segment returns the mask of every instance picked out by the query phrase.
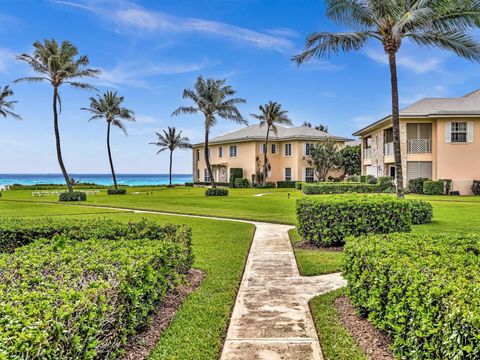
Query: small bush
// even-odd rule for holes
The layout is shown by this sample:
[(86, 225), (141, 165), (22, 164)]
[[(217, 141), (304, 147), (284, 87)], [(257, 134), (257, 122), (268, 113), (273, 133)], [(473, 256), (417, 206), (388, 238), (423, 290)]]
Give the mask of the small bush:
[(192, 182), (187, 182), (183, 185), (186, 187), (193, 187), (194, 185), (194, 183)]
[(473, 182), (471, 188), (473, 194), (476, 195), (480, 195), (480, 180), (473, 180)]
[(278, 188), (296, 188), (296, 184), (300, 183), (296, 181), (277, 181), (276, 186)]
[(431, 223), (433, 215), (433, 209), (432, 205), (428, 202), (423, 200), (408, 200), (410, 207), (412, 220), (412, 224), (416, 225), (421, 224)]
[(235, 179), (239, 178), (243, 178), (243, 169), (241, 168), (232, 168), (230, 169), (229, 186), (233, 188), (235, 185)]
[(445, 195), (449, 195), (452, 188), (452, 180), (450, 179), (439, 179), (440, 182), (441, 180), (444, 184), (444, 193)]
[(299, 198), (296, 203), (296, 212), (299, 232), (305, 240), (318, 246), (343, 245), (345, 237), (376, 233), (405, 232), (411, 231), (411, 207), (407, 201), (385, 196), (374, 197), (373, 196), (355, 196), (330, 197), (322, 198)]
[(237, 188), (248, 188), (250, 187), (250, 183), (248, 179), (244, 178), (236, 178), (235, 181), (234, 187)]
[(264, 184), (255, 184), (255, 187), (258, 188), (275, 188), (276, 184), (273, 182), (267, 182)]
[(112, 188), (114, 189), (108, 189), (107, 192), (108, 195), (125, 195), (126, 193), (126, 189), (122, 188), (116, 189)]
[(348, 182), (360, 182), (360, 175), (351, 175), (346, 178), (347, 183)]
[(435, 234), (431, 235), (408, 234), (390, 234), (347, 239), (344, 254), (343, 274), (348, 282), (349, 297), (359, 312), (370, 320), (373, 325), (389, 336), (396, 359), (456, 359), (469, 360), (480, 359), (480, 324), (479, 320), (480, 308), (480, 263), (478, 259), (480, 252), (480, 235)]
[(424, 182), (431, 180), (428, 178), (416, 178), (408, 181), (408, 191), (409, 193), (418, 194), (423, 194)]
[(206, 196), (228, 196), (229, 191), (227, 190), (229, 189), (219, 188), (208, 188), (205, 193)]
[(59, 197), (59, 201), (63, 202), (82, 201), (86, 201), (87, 197), (86, 193), (82, 192), (75, 191), (73, 192), (66, 192), (60, 193)]
[(301, 182), (297, 182), (295, 185), (295, 189), (298, 190), (302, 190), (303, 183)]
[(378, 184), (377, 182), (379, 192), (385, 193), (390, 192), (395, 192), (396, 188), (394, 182), (394, 178), (390, 177), (379, 177), (378, 180)]
[(423, 187), (423, 193), (427, 195), (442, 195), (444, 192), (444, 185), (443, 181), (425, 181)]
[(331, 194), (354, 193), (352, 192), (361, 193), (374, 193), (379, 191), (377, 185), (371, 184), (361, 183), (345, 182), (340, 183), (303, 183), (302, 188), (303, 193), (308, 195), (323, 194)]
[(376, 177), (369, 177), (371, 178), (367, 179), (367, 183), (372, 184), (377, 184), (378, 180)]

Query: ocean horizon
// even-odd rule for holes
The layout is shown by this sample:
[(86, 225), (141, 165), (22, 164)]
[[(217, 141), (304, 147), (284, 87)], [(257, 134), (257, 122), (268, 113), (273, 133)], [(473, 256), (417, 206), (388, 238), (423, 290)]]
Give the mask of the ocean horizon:
[[(15, 184), (28, 185), (51, 184), (64, 184), (65, 182), (63, 175), (61, 174), (0, 174), (0, 186), (12, 185)], [(120, 185), (138, 186), (151, 185), (165, 185), (169, 183), (169, 174), (117, 174), (117, 183)], [(77, 181), (84, 183), (94, 183), (100, 185), (113, 185), (112, 174), (69, 174), (69, 176)], [(172, 174), (172, 184), (183, 184), (186, 182), (191, 182), (193, 178), (191, 174)]]

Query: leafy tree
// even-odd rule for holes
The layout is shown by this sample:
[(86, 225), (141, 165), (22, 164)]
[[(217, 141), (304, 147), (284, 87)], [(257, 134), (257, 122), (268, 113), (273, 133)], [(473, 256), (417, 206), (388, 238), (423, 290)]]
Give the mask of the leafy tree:
[(118, 190), (117, 181), (112, 158), (110, 143), (110, 131), (112, 125), (117, 127), (123, 131), (125, 135), (127, 135), (126, 128), (122, 121), (122, 120), (135, 121), (134, 115), (133, 111), (121, 106), (124, 100), (124, 96), (118, 96), (116, 92), (107, 91), (103, 95), (97, 94), (97, 98), (91, 97), (90, 100), (90, 108), (82, 108), (82, 110), (89, 111), (92, 115), (89, 121), (97, 119), (105, 119), (107, 123), (107, 147), (111, 171), (115, 190)]
[(206, 79), (199, 75), (193, 89), (185, 89), (183, 93), (183, 98), (192, 100), (195, 106), (184, 106), (180, 107), (172, 113), (172, 117), (183, 113), (184, 114), (195, 114), (201, 112), (204, 116), (204, 125), (205, 131), (204, 152), (205, 160), (212, 187), (216, 187), (210, 163), (209, 154), (209, 135), (212, 128), (217, 122), (217, 118), (220, 118), (234, 121), (240, 124), (248, 124), (246, 120), (241, 115), (236, 105), (247, 102), (244, 99), (235, 97), (236, 92), (231, 86), (225, 85), (226, 79), (218, 80), (210, 78)]
[(361, 172), (361, 148), (359, 144), (354, 146), (347, 146), (340, 150), (342, 161), (342, 166), (344, 169), (346, 175), (359, 175)]
[(397, 180), (397, 196), (403, 198), (404, 194), (399, 125), (399, 108), (396, 57), (403, 41), (407, 39), (421, 46), (437, 47), (451, 51), (464, 58), (480, 62), (480, 47), (476, 40), (468, 34), (469, 29), (480, 27), (480, 1), (468, 0), (327, 0), (327, 16), (340, 25), (351, 27), (355, 31), (338, 33), (322, 32), (316, 32), (309, 35), (306, 41), (306, 50), (293, 58), (299, 65), (314, 57), (327, 58), (332, 53), (346, 52), (352, 50), (358, 51), (371, 39), (380, 41), (387, 56), (390, 65), (392, 104), (392, 115), (394, 154)]
[(164, 151), (168, 149), (170, 151), (169, 162), (169, 185), (172, 186), (172, 159), (173, 151), (177, 149), (188, 149), (193, 148), (188, 137), (182, 137), (182, 131), (177, 132), (175, 127), (168, 127), (168, 132), (163, 129), (163, 134), (156, 132), (156, 134), (158, 137), (158, 142), (150, 143), (151, 144), (159, 146), (161, 148), (156, 152), (159, 154)]
[(10, 97), (15, 94), (14, 93), (9, 87), (8, 85), (3, 88), (3, 89), (0, 94), (0, 115), (6, 118), (6, 117), (10, 116), (16, 119), (21, 119), (21, 116), (13, 112), (15, 105), (18, 101), (9, 100), (9, 96)]
[(317, 179), (320, 181), (326, 181), (327, 176), (330, 171), (337, 168), (341, 166), (342, 160), (338, 147), (334, 139), (328, 139), (324, 142), (318, 143), (313, 144), (310, 148), (310, 159), (308, 159), (309, 165), (314, 167)]
[(61, 170), (68, 188), (69, 192), (73, 192), (73, 188), (62, 158), (61, 145), (58, 118), (58, 112), (61, 111), (61, 99), (59, 93), (60, 85), (67, 84), (77, 88), (88, 89), (94, 88), (90, 85), (76, 80), (81, 78), (95, 76), (99, 74), (100, 70), (88, 68), (89, 60), (85, 54), (77, 57), (78, 53), (77, 47), (68, 41), (63, 41), (60, 45), (54, 39), (41, 42), (37, 41), (33, 43), (34, 51), (32, 55), (25, 53), (17, 56), (17, 59), (26, 62), (40, 76), (33, 76), (25, 77), (15, 80), (15, 82), (27, 81), (30, 82), (40, 82), (47, 81), (53, 86), (53, 115), (57, 157)]
[(260, 127), (266, 126), (267, 128), (265, 140), (265, 147), (263, 167), (263, 174), (262, 181), (265, 185), (268, 174), (268, 158), (267, 156), (270, 130), (276, 135), (278, 130), (276, 125), (292, 125), (292, 121), (287, 116), (288, 111), (281, 108), (281, 104), (274, 102), (270, 101), (266, 104), (259, 106), (259, 110), (260, 114), (251, 114), (251, 116), (258, 120), (260, 124)]

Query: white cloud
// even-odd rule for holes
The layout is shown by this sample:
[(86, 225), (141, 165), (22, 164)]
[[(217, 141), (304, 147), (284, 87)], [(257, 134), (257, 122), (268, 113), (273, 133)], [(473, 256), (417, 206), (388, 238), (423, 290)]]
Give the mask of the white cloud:
[[(440, 70), (440, 66), (444, 60), (438, 57), (430, 57), (426, 59), (422, 59), (404, 54), (400, 52), (398, 53), (396, 61), (398, 66), (403, 67), (407, 69), (415, 72), (421, 74)], [(388, 65), (389, 63), (387, 55), (381, 50), (377, 49), (368, 48), (363, 52), (367, 57), (381, 64)]]

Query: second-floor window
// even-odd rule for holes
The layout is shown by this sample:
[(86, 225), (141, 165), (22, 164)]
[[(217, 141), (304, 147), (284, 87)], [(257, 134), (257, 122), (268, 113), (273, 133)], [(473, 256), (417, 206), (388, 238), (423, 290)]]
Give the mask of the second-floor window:
[(285, 156), (291, 156), (292, 154), (292, 144), (290, 143), (286, 144), (285, 145), (285, 149), (284, 147), (285, 151)]
[(451, 125), (451, 142), (460, 143), (467, 142), (467, 123), (465, 122), (452, 122)]
[(272, 154), (276, 154), (276, 148), (277, 150), (276, 144), (271, 144), (271, 152)]
[(209, 182), (211, 181), (208, 170), (206, 167), (204, 170), (204, 182)]
[(219, 147), (218, 150), (218, 154), (219, 158), (222, 158), (223, 156), (223, 147)]
[(200, 151), (198, 148), (196, 151), (196, 161), (198, 162), (200, 159)]
[(267, 149), (266, 144), (262, 143), (264, 144), (261, 144), (261, 152), (262, 154), (266, 154), (267, 153)]
[(232, 157), (237, 157), (237, 146), (235, 145), (233, 145), (229, 147), (229, 156)]
[(291, 168), (285, 168), (285, 181), (291, 181), (292, 179), (292, 175), (291, 177), (292, 173)]
[(309, 143), (305, 143), (305, 154), (306, 156), (310, 156), (310, 151), (312, 144)]

